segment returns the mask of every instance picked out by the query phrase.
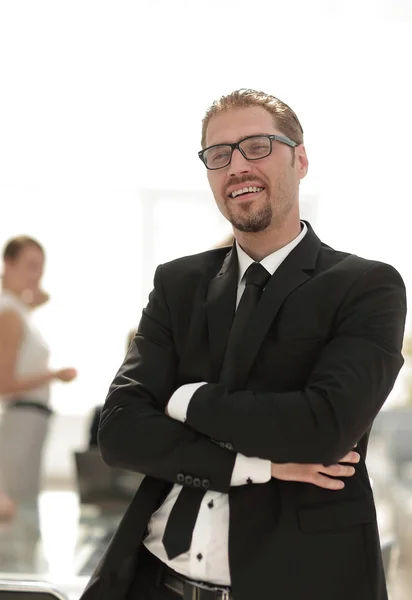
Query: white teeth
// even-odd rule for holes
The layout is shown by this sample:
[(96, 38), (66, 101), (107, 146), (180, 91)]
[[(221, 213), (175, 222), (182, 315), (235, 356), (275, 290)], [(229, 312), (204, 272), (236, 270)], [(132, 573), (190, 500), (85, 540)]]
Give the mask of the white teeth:
[(232, 198), (234, 198), (242, 194), (254, 192), (259, 192), (263, 190), (264, 189), (260, 187), (250, 186), (251, 187), (247, 187), (237, 190), (236, 190), (230, 194)]

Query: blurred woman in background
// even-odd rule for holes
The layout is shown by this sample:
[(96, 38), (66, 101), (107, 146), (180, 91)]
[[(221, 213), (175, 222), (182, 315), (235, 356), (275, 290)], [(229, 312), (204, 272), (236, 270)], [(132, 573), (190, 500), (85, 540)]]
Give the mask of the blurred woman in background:
[(3, 409), (0, 424), (0, 490), (18, 504), (23, 502), (37, 500), (40, 489), (42, 452), (47, 432), (51, 411), (49, 407), (50, 384), (54, 381), (70, 382), (76, 377), (76, 371), (72, 368), (53, 371), (49, 369), (49, 349), (41, 333), (34, 325), (31, 318), (32, 309), (48, 301), (48, 296), (41, 288), (41, 280), (43, 273), (45, 258), (44, 250), (37, 241), (26, 236), (21, 236), (10, 240), (5, 247), (3, 255), (3, 278), (0, 296), (0, 396)]

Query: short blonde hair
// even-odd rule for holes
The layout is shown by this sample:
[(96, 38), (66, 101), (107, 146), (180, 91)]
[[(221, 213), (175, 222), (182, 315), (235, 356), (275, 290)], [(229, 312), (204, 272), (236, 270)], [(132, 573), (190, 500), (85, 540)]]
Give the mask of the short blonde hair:
[(263, 92), (250, 89), (239, 89), (215, 101), (207, 111), (202, 123), (202, 132), (201, 145), (204, 149), (206, 145), (206, 135), (207, 127), (212, 117), (218, 114), (235, 109), (260, 106), (272, 114), (276, 125), (282, 133), (297, 143), (298, 145), (303, 143), (303, 129), (294, 111), (286, 104), (277, 98)]

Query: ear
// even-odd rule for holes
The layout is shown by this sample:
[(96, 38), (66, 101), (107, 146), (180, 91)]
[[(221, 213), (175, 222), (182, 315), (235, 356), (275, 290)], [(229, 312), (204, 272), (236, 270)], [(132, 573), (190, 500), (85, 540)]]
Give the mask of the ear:
[(308, 171), (308, 160), (305, 148), (303, 144), (301, 144), (295, 148), (295, 168), (299, 179), (303, 179), (306, 175)]

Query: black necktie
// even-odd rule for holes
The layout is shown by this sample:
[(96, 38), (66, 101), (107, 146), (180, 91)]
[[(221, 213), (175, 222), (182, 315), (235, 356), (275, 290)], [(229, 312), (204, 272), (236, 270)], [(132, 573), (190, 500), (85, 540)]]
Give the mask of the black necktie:
[(248, 268), (245, 273), (245, 288), (237, 309), (230, 332), (228, 343), (226, 349), (222, 370), (219, 379), (226, 384), (229, 377), (229, 380), (236, 362), (236, 355), (241, 347), (244, 330), (259, 301), (261, 295), (271, 275), (260, 263), (254, 262)]
[[(201, 503), (206, 492), (203, 490), (184, 487), (180, 492), (168, 518), (162, 541), (169, 559), (169, 561), (190, 549), (193, 533)], [(259, 263), (252, 263), (245, 273), (245, 289), (242, 296), (232, 324), (220, 378), (221, 381), (226, 379), (225, 375), (230, 368), (234, 353), (240, 342), (245, 327), (260, 298), (262, 292), (270, 276), (269, 272)]]

